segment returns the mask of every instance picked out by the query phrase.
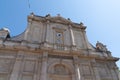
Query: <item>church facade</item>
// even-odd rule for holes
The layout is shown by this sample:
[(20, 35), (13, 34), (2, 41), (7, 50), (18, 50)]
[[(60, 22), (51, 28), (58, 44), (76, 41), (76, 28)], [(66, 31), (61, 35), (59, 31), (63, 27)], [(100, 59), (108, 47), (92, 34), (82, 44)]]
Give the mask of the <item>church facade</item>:
[(97, 42), (95, 47), (91, 44), (89, 42), (86, 35), (86, 30), (85, 32), (86, 26), (85, 27), (83, 23), (75, 23), (70, 20), (71, 19), (66, 19), (58, 15), (54, 17), (48, 14), (49, 15), (44, 16), (40, 16), (34, 15), (32, 12), (32, 14), (28, 16), (28, 23), (27, 27), (25, 31), (19, 35), (10, 38), (10, 34), (8, 29), (4, 28), (0, 30), (0, 80), (119, 80), (118, 69), (116, 62), (120, 59), (112, 56), (110, 51), (108, 51), (105, 45), (99, 42)]

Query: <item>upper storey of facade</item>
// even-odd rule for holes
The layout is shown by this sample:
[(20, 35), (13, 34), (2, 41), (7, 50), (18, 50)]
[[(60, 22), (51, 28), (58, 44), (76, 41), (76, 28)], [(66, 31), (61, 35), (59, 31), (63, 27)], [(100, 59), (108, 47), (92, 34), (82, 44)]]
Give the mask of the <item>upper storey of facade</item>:
[(44, 51), (46, 50), (52, 52), (64, 54), (65, 53), (69, 55), (69, 54), (82, 55), (86, 56), (91, 55), (92, 55), (92, 57), (102, 56), (107, 57), (111, 59), (119, 60), (117, 58), (113, 58), (111, 55), (110, 51), (107, 50), (106, 46), (99, 42), (97, 42), (96, 47), (92, 46), (89, 42), (86, 36), (85, 28), (86, 30), (86, 28), (83, 23), (75, 23), (70, 20), (71, 19), (66, 19), (58, 15), (54, 17), (50, 16), (49, 14), (43, 17), (44, 16), (40, 16), (34, 15), (32, 12), (32, 14), (28, 16), (28, 24), (27, 28), (24, 32), (19, 35), (10, 38), (9, 31), (5, 29), (1, 29), (0, 32), (0, 46), (1, 48), (16, 49), (36, 51)]

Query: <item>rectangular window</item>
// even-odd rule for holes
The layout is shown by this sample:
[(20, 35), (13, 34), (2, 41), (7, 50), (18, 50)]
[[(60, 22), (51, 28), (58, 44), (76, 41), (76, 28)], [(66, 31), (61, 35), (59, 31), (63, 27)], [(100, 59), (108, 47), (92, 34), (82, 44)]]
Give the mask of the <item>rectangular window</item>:
[(63, 43), (64, 45), (63, 37), (63, 33), (61, 32), (56, 32), (55, 37), (56, 41), (55, 39), (56, 44), (56, 48), (59, 50), (64, 50), (64, 47)]
[(63, 44), (63, 34), (60, 32), (56, 32), (56, 43), (59, 44)]

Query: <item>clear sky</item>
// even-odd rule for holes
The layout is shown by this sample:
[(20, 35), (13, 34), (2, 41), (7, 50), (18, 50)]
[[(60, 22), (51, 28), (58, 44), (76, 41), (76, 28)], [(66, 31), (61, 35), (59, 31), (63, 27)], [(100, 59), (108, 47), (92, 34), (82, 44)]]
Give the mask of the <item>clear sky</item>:
[[(105, 44), (110, 51), (111, 51), (113, 56), (118, 57), (120, 57), (120, 52), (119, 54), (120, 48), (120, 8), (120, 0), (29, 0), (30, 4), (30, 8), (29, 10), (28, 4), (28, 0), (1, 0), (0, 3), (0, 28), (4, 27), (8, 27), (9, 28), (11, 32), (11, 36), (13, 36), (17, 35), (21, 33), (26, 29), (27, 25), (27, 15), (28, 15), (32, 12), (33, 12), (38, 15), (44, 16), (47, 14), (52, 14), (50, 15), (55, 16), (58, 14), (62, 14), (60, 15), (66, 18), (70, 18), (73, 22), (77, 22), (78, 23), (83, 22), (87, 27), (86, 33), (90, 42), (94, 45), (95, 45), (97, 41), (99, 41)], [(120, 68), (120, 61), (117, 62), (117, 63)]]

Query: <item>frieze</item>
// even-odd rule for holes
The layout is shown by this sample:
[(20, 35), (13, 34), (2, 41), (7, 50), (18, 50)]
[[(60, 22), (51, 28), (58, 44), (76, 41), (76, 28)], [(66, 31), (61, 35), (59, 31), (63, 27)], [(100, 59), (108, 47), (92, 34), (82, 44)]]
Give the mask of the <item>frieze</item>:
[(73, 59), (73, 57), (67, 56), (54, 55), (48, 55), (49, 58), (55, 58), (59, 59), (57, 58), (64, 59)]

